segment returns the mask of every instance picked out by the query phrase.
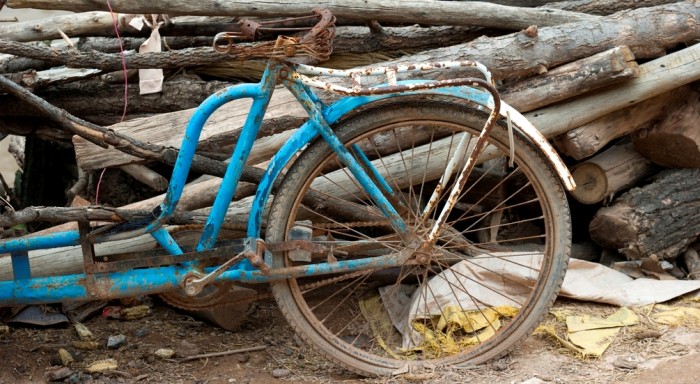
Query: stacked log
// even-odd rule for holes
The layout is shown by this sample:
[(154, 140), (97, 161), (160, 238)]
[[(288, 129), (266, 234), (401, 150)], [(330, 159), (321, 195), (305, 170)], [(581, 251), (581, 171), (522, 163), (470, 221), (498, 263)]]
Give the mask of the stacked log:
[[(568, 163), (579, 187), (571, 196), (595, 214), (580, 237), (624, 254), (628, 258), (676, 261), (688, 275), (699, 276), (685, 260), (692, 256), (700, 233), (696, 212), (700, 191), (694, 168), (700, 168), (700, 136), (697, 123), (700, 112), (700, 24), (700, 3), (695, 1), (641, 0), (507, 1), (402, 1), (348, 0), (324, 2), (302, 0), (255, 3), (247, 1), (109, 0), (115, 15), (105, 11), (105, 2), (82, 0), (6, 0), (6, 7), (71, 10), (78, 13), (33, 22), (0, 23), (0, 75), (61, 109), (49, 108), (5, 84), (6, 95), (0, 95), (0, 133), (38, 137), (73, 148), (80, 173), (94, 175), (106, 168), (119, 168), (157, 191), (163, 188), (169, 168), (151, 166), (154, 161), (167, 164), (176, 149), (192, 111), (206, 96), (228, 84), (260, 75), (262, 63), (233, 61), (210, 48), (213, 34), (222, 31), (238, 31), (240, 18), (275, 19), (308, 14), (313, 7), (327, 6), (337, 18), (335, 51), (326, 66), (340, 68), (470, 59), (484, 63), (496, 77), (503, 99), (524, 115), (551, 140)], [(274, 94), (256, 145), (237, 198), (244, 199), (252, 193), (259, 168), (305, 118), (305, 113), (284, 89)], [(212, 158), (224, 159), (239, 136), (249, 106), (244, 102), (224, 106), (206, 125), (198, 149)], [(167, 14), (159, 30), (167, 46), (159, 53), (135, 54), (151, 30), (136, 31), (126, 21), (141, 14)], [(192, 211), (210, 206), (220, 178), (204, 177), (186, 187), (180, 208)], [(168, 79), (159, 93), (139, 96), (136, 69), (164, 68)], [(102, 136), (80, 137), (62, 109), (75, 116), (82, 126), (102, 129)], [(163, 199), (158, 196), (135, 203), (131, 208), (148, 210)], [(123, 143), (128, 138), (151, 145), (151, 153)], [(197, 171), (217, 175), (216, 166), (202, 165)], [(51, 47), (34, 42), (59, 38)], [(114, 142), (104, 141), (111, 131), (119, 135)], [(122, 122), (125, 97), (128, 101), (126, 120)], [(79, 188), (72, 192), (93, 197)], [(116, 216), (108, 211), (100, 219)]]

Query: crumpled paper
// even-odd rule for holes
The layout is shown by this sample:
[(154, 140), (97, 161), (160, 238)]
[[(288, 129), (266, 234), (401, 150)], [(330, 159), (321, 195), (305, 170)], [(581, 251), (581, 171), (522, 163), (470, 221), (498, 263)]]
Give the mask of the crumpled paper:
[[(157, 52), (161, 52), (161, 37), (159, 31), (160, 26), (165, 22), (158, 22), (158, 14), (151, 14), (151, 23), (144, 17), (137, 17), (132, 19), (129, 23), (131, 26), (139, 30), (142, 28), (144, 23), (152, 29), (150, 37), (139, 47), (139, 53)], [(140, 95), (156, 93), (161, 92), (164, 78), (163, 69), (139, 69), (139, 77)]]
[(635, 325), (639, 323), (639, 318), (635, 313), (626, 307), (622, 307), (615, 313), (605, 318), (594, 317), (589, 315), (571, 316), (566, 316), (567, 332), (565, 337), (558, 336), (552, 328), (542, 327), (540, 329), (554, 337), (564, 346), (584, 356), (592, 356), (597, 357), (601, 356), (614, 340), (622, 327)]

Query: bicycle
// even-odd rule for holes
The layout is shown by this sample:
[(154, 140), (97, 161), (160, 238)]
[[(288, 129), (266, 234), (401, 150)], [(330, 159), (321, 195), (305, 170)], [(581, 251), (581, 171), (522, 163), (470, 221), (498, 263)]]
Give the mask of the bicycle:
[[(564, 277), (570, 250), (571, 228), (565, 189), (574, 189), (573, 179), (552, 147), (522, 115), (500, 100), (487, 68), (471, 61), (370, 68), (362, 71), (342, 71), (289, 62), (300, 54), (323, 56), (334, 19), (327, 11), (315, 11), (320, 21), (302, 40), (283, 37), (263, 48), (268, 63), (260, 83), (234, 85), (212, 95), (198, 107), (187, 127), (164, 201), (148, 218), (93, 228), (83, 221), (78, 231), (0, 241), (0, 253), (10, 253), (15, 280), (0, 282), (0, 305), (103, 299), (161, 293), (172, 303), (200, 308), (226, 304), (227, 289), (234, 283), (268, 283), (283, 314), (301, 337), (334, 362), (363, 375), (389, 375), (444, 366), (467, 367), (501, 357), (532, 332), (554, 300)], [(249, 97), (254, 101), (196, 248), (182, 248), (163, 224), (174, 214), (196, 151), (199, 134), (208, 117), (225, 103)], [(245, 238), (217, 243), (217, 238), (276, 83), (282, 83), (305, 109), (310, 117), (276, 153), (263, 174), (250, 209)], [(32, 277), (27, 251), (81, 245), (85, 261), (83, 273), (59, 276)], [(136, 253), (118, 261), (98, 262), (92, 245), (149, 233), (165, 252)], [(481, 76), (440, 80), (397, 80), (400, 75), (455, 68), (476, 70)], [(215, 48), (227, 52), (238, 48), (227, 33), (216, 37)], [(352, 86), (347, 87), (311, 78), (317, 76), (352, 79)], [(326, 105), (313, 88), (341, 95), (339, 100)], [(361, 86), (366, 77), (386, 76), (386, 84)], [(255, 55), (250, 48), (240, 54)]]

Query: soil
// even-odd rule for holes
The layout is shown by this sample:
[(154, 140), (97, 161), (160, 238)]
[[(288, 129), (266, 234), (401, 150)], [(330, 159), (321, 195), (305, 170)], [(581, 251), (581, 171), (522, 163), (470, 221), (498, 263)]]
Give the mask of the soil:
[[(659, 382), (700, 383), (700, 327), (650, 327), (644, 319), (640, 325), (623, 329), (613, 344), (600, 359), (585, 359), (562, 347), (547, 336), (536, 334), (528, 338), (509, 355), (492, 363), (467, 370), (443, 369), (428, 375), (372, 379), (363, 378), (345, 370), (326, 360), (295, 336), (272, 300), (259, 301), (252, 306), (237, 332), (226, 331), (196, 319), (184, 312), (172, 309), (156, 299), (146, 299), (152, 307), (150, 316), (130, 321), (110, 319), (97, 315), (82, 321), (94, 335), (99, 347), (93, 350), (77, 350), (70, 345), (79, 337), (71, 324), (45, 328), (12, 326), (9, 334), (0, 337), (0, 360), (4, 369), (0, 370), (0, 383), (49, 383), (50, 374), (63, 367), (57, 353), (59, 347), (68, 350), (76, 361), (68, 365), (75, 374), (65, 382), (84, 383), (186, 383), (190, 384), (308, 382), (377, 383), (400, 383), (411, 382), (440, 383), (459, 382), (482, 383), (506, 382), (511, 383), (655, 383)], [(611, 314), (615, 307), (585, 303), (557, 301), (555, 310), (596, 315)], [(182, 357), (197, 354), (236, 350), (262, 345), (263, 350), (181, 362)], [(109, 372), (88, 374), (82, 369), (95, 361), (109, 358), (115, 359), (119, 367)], [(106, 347), (108, 336), (126, 335), (126, 344), (116, 349)], [(159, 358), (153, 353), (160, 348), (172, 349), (177, 353), (171, 358)], [(620, 359), (634, 362), (637, 368), (618, 368)], [(554, 316), (549, 315), (544, 324), (555, 324)], [(640, 334), (655, 333), (659, 337), (641, 338)], [(643, 310), (634, 310), (643, 316)]]

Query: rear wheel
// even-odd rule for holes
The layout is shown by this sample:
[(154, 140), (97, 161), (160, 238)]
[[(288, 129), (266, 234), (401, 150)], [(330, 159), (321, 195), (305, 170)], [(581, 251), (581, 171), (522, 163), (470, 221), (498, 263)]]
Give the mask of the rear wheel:
[[(532, 332), (555, 298), (564, 277), (570, 246), (571, 231), (567, 202), (559, 180), (535, 148), (515, 132), (513, 165), (509, 165), (510, 153), (507, 129), (499, 124), (494, 129), (487, 148), (470, 178), (437, 241), (430, 251), (414, 255), (401, 267), (368, 269), (350, 273), (291, 279), (272, 283), (272, 290), (281, 310), (299, 334), (330, 359), (364, 375), (383, 375), (447, 365), (462, 366), (477, 364), (501, 356)], [(413, 238), (423, 239), (444, 203), (457, 172), (469, 154), (459, 150), (459, 143), (474, 143), (487, 116), (482, 112), (461, 105), (433, 102), (385, 105), (342, 122), (335, 130), (347, 148), (360, 148), (394, 193), (389, 199), (411, 229)], [(310, 145), (288, 171), (272, 204), (265, 241), (272, 243), (295, 239), (300, 233), (332, 251), (315, 254), (302, 250), (273, 253), (273, 267), (281, 267), (364, 258), (395, 253), (407, 247), (407, 240), (398, 235), (381, 215), (379, 210), (324, 141)], [(457, 155), (460, 160), (434, 210), (427, 214), (422, 214), (450, 160)]]

